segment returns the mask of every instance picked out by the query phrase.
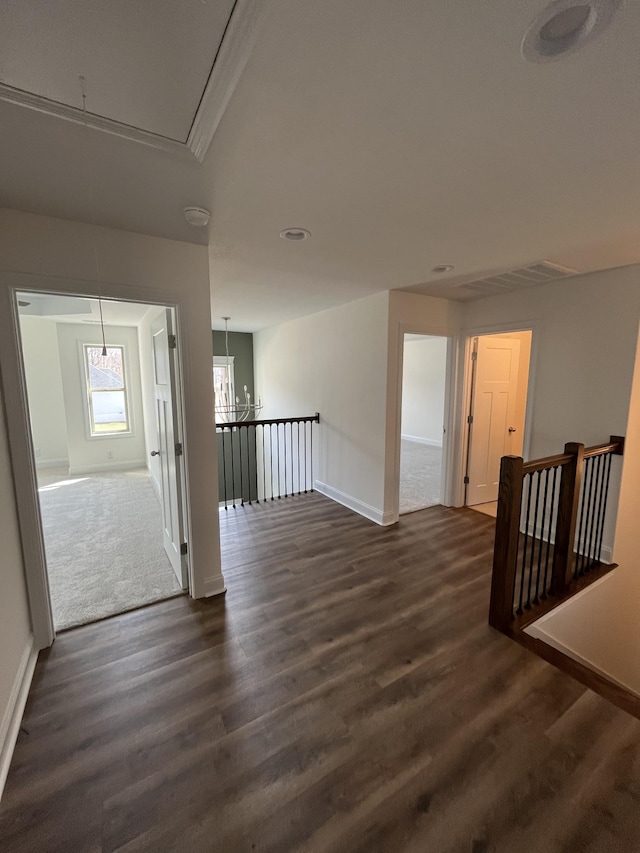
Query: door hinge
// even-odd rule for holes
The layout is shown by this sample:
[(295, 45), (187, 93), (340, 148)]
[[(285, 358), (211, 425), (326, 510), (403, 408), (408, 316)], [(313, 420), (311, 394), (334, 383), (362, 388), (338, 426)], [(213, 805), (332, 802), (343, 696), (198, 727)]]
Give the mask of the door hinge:
[(168, 345), (170, 349), (176, 349), (177, 347), (177, 342), (176, 335), (172, 334), (168, 334)]
[(183, 542), (180, 546), (180, 554), (183, 556), (187, 555), (188, 551), (188, 546), (187, 542)]
[(468, 476), (465, 476), (463, 481), (465, 485), (468, 485), (470, 481)]
[(175, 446), (175, 455), (178, 456), (182, 456), (183, 454), (183, 448), (182, 443), (176, 443)]
[(473, 416), (471, 415), (470, 414), (467, 418), (467, 422), (468, 424), (472, 424), (473, 422)]
[(473, 351), (471, 354), (471, 360), (473, 361), (477, 361), (477, 351)]

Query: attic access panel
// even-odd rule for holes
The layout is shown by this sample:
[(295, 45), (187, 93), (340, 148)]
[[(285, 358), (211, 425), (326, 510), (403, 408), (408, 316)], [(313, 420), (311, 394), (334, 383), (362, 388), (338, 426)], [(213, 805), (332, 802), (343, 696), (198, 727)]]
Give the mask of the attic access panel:
[(19, 94), (26, 93), (62, 108), (83, 108), (79, 75), (86, 77), (87, 113), (180, 143), (186, 144), (236, 0), (135, 0), (25, 0), (4, 0), (0, 14), (0, 83)]

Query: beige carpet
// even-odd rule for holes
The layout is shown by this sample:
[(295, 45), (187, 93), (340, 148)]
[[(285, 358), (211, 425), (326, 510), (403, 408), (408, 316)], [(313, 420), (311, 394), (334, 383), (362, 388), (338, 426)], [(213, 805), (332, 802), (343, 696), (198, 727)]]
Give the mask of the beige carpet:
[(179, 585), (163, 548), (160, 505), (146, 469), (71, 476), (64, 469), (40, 469), (38, 473), (40, 500), (55, 628), (61, 630), (128, 610), (181, 593)]
[(403, 439), (401, 445), (400, 488), (400, 514), (405, 514), (432, 506), (440, 503), (441, 469), (442, 449)]

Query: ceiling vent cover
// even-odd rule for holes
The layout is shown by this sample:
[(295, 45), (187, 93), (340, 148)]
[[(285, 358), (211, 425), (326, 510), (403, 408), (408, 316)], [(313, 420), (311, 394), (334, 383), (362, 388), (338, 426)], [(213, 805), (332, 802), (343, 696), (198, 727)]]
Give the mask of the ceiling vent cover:
[(528, 287), (564, 278), (578, 274), (578, 271), (545, 260), (527, 266), (475, 280), (454, 285), (459, 288), (464, 288), (480, 295), (491, 295), (519, 290)]

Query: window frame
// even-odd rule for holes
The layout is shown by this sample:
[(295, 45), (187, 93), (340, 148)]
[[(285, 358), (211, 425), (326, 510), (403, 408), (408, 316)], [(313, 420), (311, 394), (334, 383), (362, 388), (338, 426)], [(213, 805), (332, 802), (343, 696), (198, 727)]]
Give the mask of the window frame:
[(215, 380), (215, 373), (214, 368), (219, 367), (228, 368), (230, 392), (232, 401), (235, 402), (235, 387), (234, 356), (218, 356), (214, 355), (212, 366), (212, 378), (214, 393), (214, 420), (217, 428), (220, 429), (218, 425), (225, 422), (217, 420), (217, 404)]
[[(89, 371), (88, 349), (102, 349), (102, 343), (90, 342), (84, 342), (79, 345), (85, 384), (84, 404), (87, 439), (91, 441), (98, 440), (124, 438), (132, 437), (134, 433), (132, 418), (132, 408), (130, 404), (129, 393), (130, 380), (127, 348), (124, 343), (111, 343), (107, 345), (107, 349), (120, 349), (122, 353), (123, 379), (124, 383), (123, 388), (113, 389), (93, 389), (90, 382)], [(125, 403), (125, 414), (127, 429), (110, 432), (94, 432), (95, 421), (92, 400), (92, 396), (95, 391), (101, 392), (112, 390), (123, 391)]]

